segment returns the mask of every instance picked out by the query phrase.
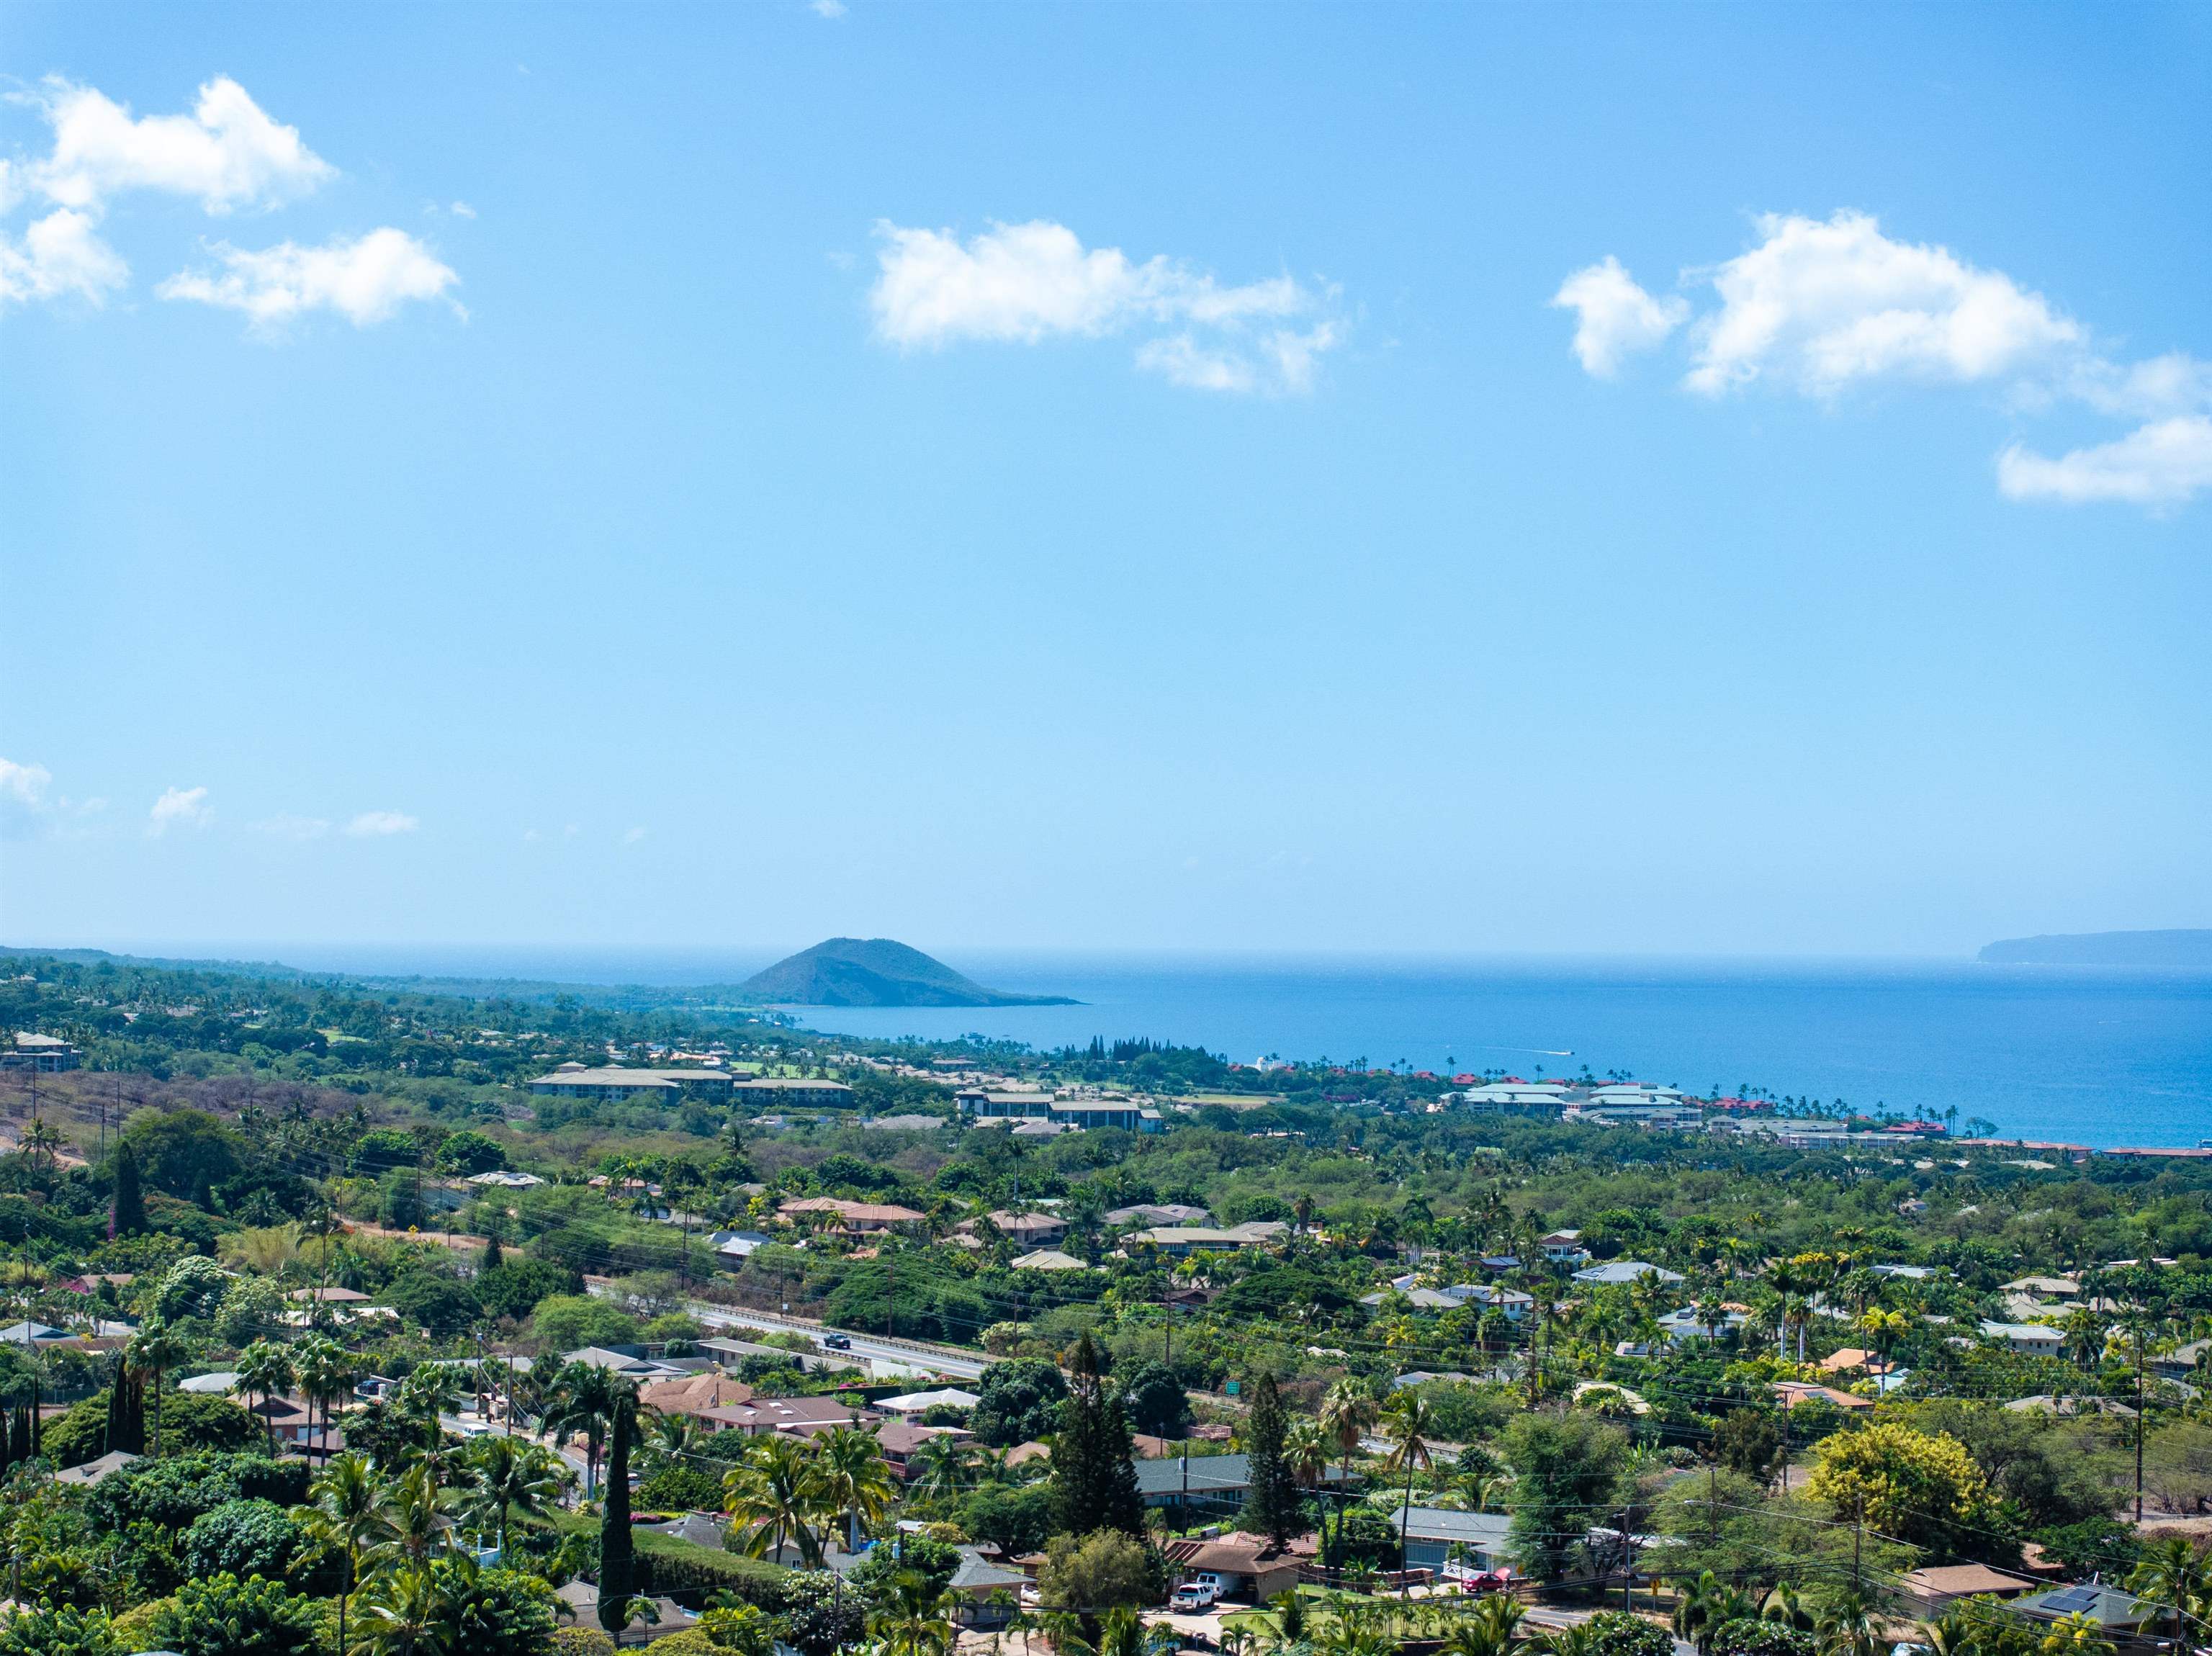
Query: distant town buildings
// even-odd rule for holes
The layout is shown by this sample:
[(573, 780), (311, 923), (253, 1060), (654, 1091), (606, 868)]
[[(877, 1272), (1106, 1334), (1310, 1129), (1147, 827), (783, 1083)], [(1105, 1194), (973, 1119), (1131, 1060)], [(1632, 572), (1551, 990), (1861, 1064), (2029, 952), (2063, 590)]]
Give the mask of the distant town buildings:
[(672, 1102), (687, 1095), (713, 1101), (728, 1101), (734, 1081), (726, 1071), (706, 1069), (653, 1069), (605, 1066), (593, 1069), (571, 1061), (528, 1083), (532, 1095), (546, 1097), (564, 1097), (597, 1102), (619, 1102), (640, 1097)]
[(0, 1050), (0, 1070), (22, 1070), (49, 1073), (73, 1071), (80, 1067), (82, 1055), (78, 1048), (67, 1040), (43, 1034), (20, 1031), (14, 1035), (11, 1047)]

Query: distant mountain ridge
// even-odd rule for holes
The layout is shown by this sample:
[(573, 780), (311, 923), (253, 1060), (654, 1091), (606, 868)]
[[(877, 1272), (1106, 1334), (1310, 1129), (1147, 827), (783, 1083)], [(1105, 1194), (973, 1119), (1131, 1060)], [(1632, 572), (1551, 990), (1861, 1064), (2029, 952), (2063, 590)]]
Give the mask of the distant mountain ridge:
[(2179, 929), (2039, 936), (1998, 941), (1983, 948), (1977, 957), (1984, 963), (2067, 966), (2106, 966), (2212, 970), (2212, 929)]
[(988, 989), (922, 952), (892, 939), (831, 938), (769, 967), (738, 986), (738, 997), (758, 1004), (900, 1007), (991, 1007), (1079, 1004), (1067, 997), (1018, 995)]

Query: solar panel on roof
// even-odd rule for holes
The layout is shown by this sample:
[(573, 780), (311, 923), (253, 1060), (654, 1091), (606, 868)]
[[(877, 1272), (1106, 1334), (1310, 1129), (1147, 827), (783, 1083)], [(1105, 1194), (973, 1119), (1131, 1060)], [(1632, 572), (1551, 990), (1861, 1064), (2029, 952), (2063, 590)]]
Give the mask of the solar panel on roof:
[(2092, 1586), (2075, 1586), (2066, 1588), (2045, 1598), (2040, 1608), (2063, 1615), (2069, 1615), (2089, 1611), (2095, 1606), (2099, 1597), (2098, 1590)]

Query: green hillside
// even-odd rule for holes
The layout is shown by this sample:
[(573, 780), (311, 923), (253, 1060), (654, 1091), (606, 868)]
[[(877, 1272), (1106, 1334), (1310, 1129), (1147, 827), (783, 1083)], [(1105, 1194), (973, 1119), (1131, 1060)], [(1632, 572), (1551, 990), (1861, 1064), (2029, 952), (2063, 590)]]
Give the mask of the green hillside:
[(1078, 1004), (1066, 997), (1012, 995), (987, 988), (922, 952), (890, 939), (832, 938), (772, 965), (739, 986), (741, 998), (760, 1004), (912, 1007), (944, 1006), (980, 1007)]

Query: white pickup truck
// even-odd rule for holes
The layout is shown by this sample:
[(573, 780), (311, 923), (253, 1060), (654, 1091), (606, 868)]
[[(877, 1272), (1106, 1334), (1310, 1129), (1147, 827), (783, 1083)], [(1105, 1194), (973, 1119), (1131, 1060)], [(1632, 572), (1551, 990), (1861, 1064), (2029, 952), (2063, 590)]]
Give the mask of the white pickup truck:
[(1221, 1585), (1218, 1574), (1202, 1571), (1176, 1587), (1171, 1594), (1170, 1608), (1172, 1611), (1185, 1612), (1201, 1611), (1211, 1608), (1220, 1600)]

